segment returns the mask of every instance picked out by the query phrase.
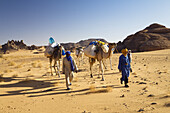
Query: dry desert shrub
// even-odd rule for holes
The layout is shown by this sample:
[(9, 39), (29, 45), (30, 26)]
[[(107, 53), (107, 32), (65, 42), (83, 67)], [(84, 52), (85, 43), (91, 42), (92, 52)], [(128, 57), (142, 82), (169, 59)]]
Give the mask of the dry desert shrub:
[(0, 58), (3, 58), (3, 54), (1, 52), (0, 54)]
[(131, 73), (134, 75), (137, 75), (136, 72)]
[(24, 64), (24, 62), (23, 62), (19, 64), (14, 68), (22, 68)]
[(92, 85), (89, 87), (90, 91), (90, 92), (94, 92), (96, 89), (94, 85)]
[(0, 74), (0, 78), (4, 77), (3, 76), (3, 74)]
[(3, 71), (5, 72), (4, 73), (14, 72), (12, 71), (14, 70), (7, 69)]
[(23, 66), (20, 64), (15, 67), (16, 68), (21, 68)]
[(27, 77), (26, 78), (20, 81), (21, 82), (28, 82), (34, 79), (31, 79)]
[(59, 84), (59, 82), (57, 82), (53, 85), (56, 86), (60, 85)]
[(34, 62), (30, 65), (32, 65), (32, 67), (36, 68), (37, 67), (37, 63), (35, 62)]
[(78, 82), (78, 78), (76, 76), (73, 80), (73, 82)]
[(14, 78), (18, 77), (18, 74), (14, 74), (13, 73), (12, 78)]
[(166, 107), (170, 107), (170, 102), (168, 102), (163, 105)]
[(5, 80), (3, 78), (3, 74), (0, 74), (0, 82), (3, 82)]
[(10, 61), (8, 65), (9, 66), (15, 66), (17, 64), (15, 62), (11, 61)]
[(42, 68), (42, 64), (40, 62), (37, 67), (40, 68)]
[(97, 89), (93, 86), (90, 86), (90, 91), (87, 93), (104, 93), (111, 92), (112, 91), (112, 87), (107, 87), (103, 89)]

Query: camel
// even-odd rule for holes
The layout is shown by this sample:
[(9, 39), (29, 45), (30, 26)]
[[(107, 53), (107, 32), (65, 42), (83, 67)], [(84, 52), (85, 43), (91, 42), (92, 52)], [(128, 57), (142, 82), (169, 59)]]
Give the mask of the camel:
[[(112, 57), (113, 53), (114, 50), (111, 51), (111, 54), (108, 59), (109, 59), (110, 62), (110, 69), (113, 70), (113, 68), (112, 68), (112, 60), (111, 57)], [(103, 60), (103, 66), (105, 67), (106, 70), (107, 68), (104, 62), (104, 60)], [(105, 60), (106, 61), (106, 59)], [(115, 48), (114, 48), (115, 49)]]
[(82, 48), (77, 48), (76, 51), (76, 55), (78, 59), (79, 65), (79, 66), (83, 63), (83, 59), (84, 53)]
[(93, 77), (92, 72), (92, 67), (95, 62), (95, 60), (96, 58), (99, 63), (99, 73), (98, 77), (100, 74), (100, 70), (102, 73), (102, 81), (104, 81), (104, 75), (103, 77), (104, 72), (103, 67), (103, 60), (108, 58), (112, 59), (109, 57), (111, 56), (112, 48), (113, 48), (117, 45), (114, 43), (110, 43), (108, 44), (109, 46), (109, 51), (107, 53), (103, 52), (102, 48), (100, 47), (98, 47), (98, 51), (94, 60), (94, 58), (89, 58), (90, 68), (91, 73), (91, 77)]
[[(50, 62), (51, 76), (53, 76), (53, 73), (52, 73), (52, 62), (54, 60), (54, 64), (53, 66), (56, 74), (56, 75), (58, 74), (59, 77), (60, 77), (60, 64), (62, 64), (60, 62), (62, 57), (62, 48), (64, 48), (62, 46), (56, 46), (56, 47), (54, 47), (54, 50), (51, 56), (48, 57)], [(55, 68), (57, 66), (57, 71), (56, 71), (56, 68)], [(57, 72), (58, 71), (58, 72)]]

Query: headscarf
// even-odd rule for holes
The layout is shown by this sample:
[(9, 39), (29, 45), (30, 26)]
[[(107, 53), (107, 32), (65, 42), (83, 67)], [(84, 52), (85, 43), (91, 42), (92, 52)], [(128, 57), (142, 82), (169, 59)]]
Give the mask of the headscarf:
[(126, 56), (128, 52), (128, 49), (126, 48), (121, 51), (124, 56)]
[(52, 44), (55, 42), (53, 38), (51, 36), (49, 39), (49, 43)]
[(67, 60), (71, 62), (71, 71), (74, 71), (74, 67), (73, 63), (72, 58), (71, 56), (67, 56), (67, 54), (70, 55), (72, 54), (70, 53), (72, 52), (68, 51), (66, 52), (66, 56)]

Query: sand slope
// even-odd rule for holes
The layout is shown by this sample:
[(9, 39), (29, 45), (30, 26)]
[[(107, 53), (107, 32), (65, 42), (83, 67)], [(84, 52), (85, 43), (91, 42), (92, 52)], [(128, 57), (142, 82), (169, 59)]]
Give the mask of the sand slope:
[(105, 60), (108, 68), (105, 72), (105, 81), (101, 81), (101, 78), (98, 78), (98, 73), (99, 71), (97, 62), (93, 68), (94, 78), (90, 78), (89, 73), (89, 69), (88, 58), (84, 56), (84, 63), (78, 68), (80, 69), (78, 73), (76, 73), (70, 91), (66, 91), (64, 75), (62, 74), (60, 78), (57, 76), (50, 76), (49, 63), (47, 58), (41, 53), (38, 54), (37, 51), (20, 51), (3, 56), (3, 58), (0, 58), (0, 73), (2, 77), (0, 79), (0, 113), (126, 113), (144, 112), (149, 113), (168, 113), (170, 109), (170, 49), (157, 51), (137, 53), (133, 53), (133, 60), (132, 65), (133, 73), (131, 73), (130, 78), (129, 88), (125, 88), (121, 85), (119, 80), (121, 76), (117, 69), (118, 61), (120, 54), (114, 54), (112, 57), (113, 70), (110, 70), (109, 65), (109, 60)]

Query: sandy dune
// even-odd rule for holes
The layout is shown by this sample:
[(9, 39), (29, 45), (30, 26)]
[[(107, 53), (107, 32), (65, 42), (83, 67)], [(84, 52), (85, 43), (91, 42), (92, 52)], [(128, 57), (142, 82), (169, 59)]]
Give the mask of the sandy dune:
[[(137, 112), (156, 113), (168, 113), (170, 110), (170, 49), (166, 49), (168, 50), (164, 50), (149, 52), (133, 53), (133, 60), (132, 65), (133, 73), (131, 73), (130, 78), (129, 88), (125, 88), (121, 85), (119, 80), (121, 75), (118, 71), (117, 67), (120, 54), (114, 54), (112, 57), (113, 70), (110, 70), (109, 61), (108, 59), (106, 62), (108, 68), (105, 72), (105, 81), (101, 81), (101, 78), (98, 78), (98, 62), (93, 66), (94, 78), (90, 78), (89, 73), (89, 69), (88, 58), (84, 56), (84, 61), (83, 65), (79, 67), (79, 72), (75, 74), (74, 80), (71, 87), (70, 91), (64, 90), (66, 89), (64, 75), (62, 74), (60, 78), (57, 76), (50, 76), (50, 72), (48, 59), (41, 53), (38, 54), (37, 51), (23, 51), (23, 50), (5, 55), (0, 60), (0, 113), (133, 113)], [(71, 55), (75, 58), (74, 54)]]

